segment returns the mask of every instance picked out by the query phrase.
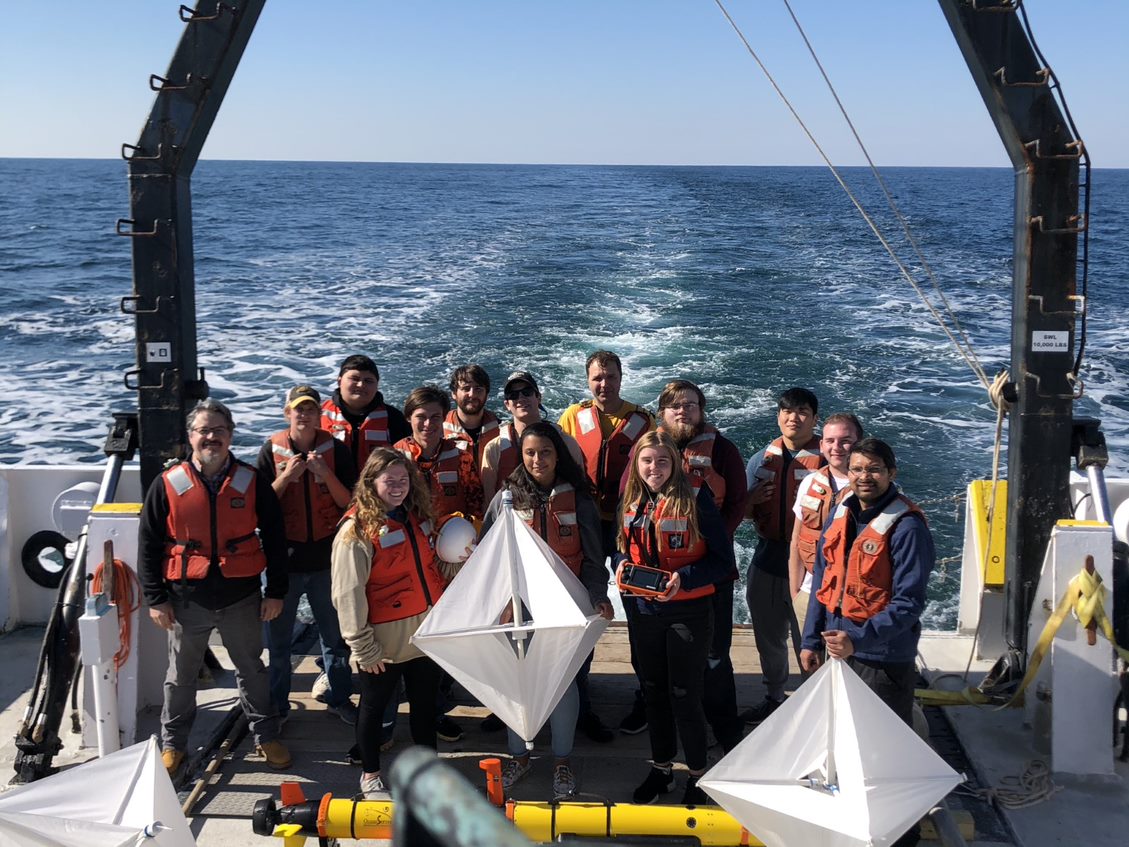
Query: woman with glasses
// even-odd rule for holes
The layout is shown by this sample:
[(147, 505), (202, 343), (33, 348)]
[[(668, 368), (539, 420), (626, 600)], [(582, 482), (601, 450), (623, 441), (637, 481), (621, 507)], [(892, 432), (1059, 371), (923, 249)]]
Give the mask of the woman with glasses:
[(332, 555), (332, 593), (342, 633), (359, 670), (360, 705), (355, 734), (362, 761), (361, 792), (367, 800), (388, 798), (382, 777), (380, 757), (382, 714), (403, 678), (410, 707), (410, 726), (413, 743), (436, 748), (436, 703), (441, 669), (409, 641), (454, 574), (436, 557), (432, 545), (432, 507), (427, 485), (413, 463), (401, 453), (384, 447), (372, 452), (357, 482), (352, 503), (334, 541)]
[[(606, 619), (612, 619), (613, 611), (607, 595), (607, 573), (603, 565), (598, 511), (591, 495), (591, 486), (583, 469), (570, 454), (560, 432), (549, 422), (539, 421), (523, 428), (518, 444), (521, 463), (503, 482), (503, 489), (512, 492), (514, 512), (543, 538), (587, 589), (594, 608)], [(577, 792), (576, 779), (569, 762), (579, 713), (579, 693), (574, 679), (550, 716), (554, 768), (552, 785), (555, 796), (570, 796)], [(513, 730), (509, 730), (509, 750), (511, 757), (502, 770), (503, 787), (508, 789), (531, 771), (530, 755), (523, 740)], [(500, 510), (502, 496), (500, 491), (492, 502), (483, 526), (483, 535), (488, 532)]]
[[(680, 738), (690, 776), (682, 799), (683, 805), (711, 803), (696, 783), (706, 767), (707, 737), (702, 701), (703, 678), (712, 637), (714, 584), (725, 579), (733, 566), (732, 545), (719, 512), (707, 487), (696, 490), (683, 470), (679, 449), (669, 434), (654, 430), (642, 436), (636, 446), (621, 504), (616, 576), (624, 592), (624, 603), (635, 606), (628, 620), (642, 686), (654, 765), (633, 796), (634, 803), (647, 804), (674, 789), (672, 765)], [(626, 566), (640, 566), (665, 572), (665, 586), (648, 592), (633, 588), (625, 573)], [(717, 624), (730, 627), (729, 620)]]

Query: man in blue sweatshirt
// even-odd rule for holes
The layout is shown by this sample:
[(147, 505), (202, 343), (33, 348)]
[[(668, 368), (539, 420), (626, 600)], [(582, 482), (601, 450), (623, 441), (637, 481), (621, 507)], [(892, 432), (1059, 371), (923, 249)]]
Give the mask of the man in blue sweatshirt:
[(928, 579), (935, 562), (934, 544), (924, 514), (895, 486), (896, 464), (893, 450), (880, 439), (868, 438), (856, 442), (849, 453), (848, 474), (850, 489), (827, 521), (817, 550), (809, 609), (802, 640), (801, 665), (808, 672), (819, 668), (825, 655), (846, 660), (859, 676), (903, 721), (912, 726), (913, 691), (916, 678), (915, 660)]
[[(848, 466), (849, 491), (839, 503), (826, 524), (817, 548), (808, 613), (803, 633), (800, 660), (803, 670), (813, 672), (824, 662), (824, 655), (845, 660), (868, 687), (908, 725), (912, 726), (916, 655), (928, 579), (935, 562), (934, 543), (923, 512), (895, 486), (896, 466), (894, 451), (880, 439), (868, 438), (855, 442), (850, 451)], [(913, 847), (920, 839), (920, 826), (916, 823), (894, 843), (894, 847)]]

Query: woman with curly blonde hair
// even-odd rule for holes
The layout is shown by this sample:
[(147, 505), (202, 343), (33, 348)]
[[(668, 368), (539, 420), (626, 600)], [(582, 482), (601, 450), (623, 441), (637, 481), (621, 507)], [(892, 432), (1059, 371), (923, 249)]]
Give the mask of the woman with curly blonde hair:
[(732, 547), (723, 521), (707, 486), (697, 491), (683, 469), (681, 455), (672, 437), (661, 431), (649, 431), (637, 442), (621, 504), (616, 576), (622, 587), (625, 566), (638, 565), (667, 572), (667, 586), (661, 594), (633, 594), (625, 587), (624, 604), (633, 606), (628, 616), (629, 633), (641, 680), (654, 766), (633, 795), (634, 803), (647, 804), (673, 789), (672, 763), (680, 738), (690, 776), (681, 802), (696, 805), (711, 803), (696, 783), (706, 767), (706, 721), (702, 706), (702, 684), (712, 636), (714, 583), (724, 580), (733, 566)]
[(441, 669), (409, 641), (454, 574), (446, 570), (433, 551), (431, 501), (428, 487), (412, 462), (399, 452), (382, 447), (371, 453), (357, 482), (351, 504), (334, 541), (332, 556), (332, 592), (342, 631), (359, 671), (360, 704), (356, 733), (362, 761), (361, 793), (368, 799), (387, 799), (380, 766), (382, 713), (403, 678), (410, 707), (410, 730), (415, 743), (436, 748), (436, 698)]

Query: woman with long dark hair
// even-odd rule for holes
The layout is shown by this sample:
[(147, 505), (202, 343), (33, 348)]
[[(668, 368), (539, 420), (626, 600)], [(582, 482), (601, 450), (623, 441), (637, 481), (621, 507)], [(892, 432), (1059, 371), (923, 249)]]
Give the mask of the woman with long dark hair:
[(380, 753), (382, 713), (403, 678), (410, 707), (410, 728), (414, 743), (436, 748), (436, 700), (441, 669), (409, 641), (454, 574), (434, 554), (431, 528), (432, 508), (428, 487), (412, 461), (398, 451), (382, 447), (371, 453), (355, 487), (352, 503), (335, 538), (332, 553), (332, 593), (342, 632), (359, 670), (360, 704), (356, 732), (363, 768), (360, 786), (365, 799), (386, 799), (388, 795), (381, 774)]
[[(621, 504), (616, 575), (622, 585), (625, 565), (638, 565), (665, 571), (667, 583), (661, 594), (624, 594), (624, 603), (635, 606), (628, 619), (642, 685), (654, 766), (633, 794), (634, 803), (648, 804), (674, 788), (672, 764), (680, 738), (690, 776), (681, 802), (687, 806), (711, 803), (696, 783), (706, 767), (707, 737), (702, 701), (703, 677), (714, 625), (711, 597), (715, 583), (725, 578), (732, 566), (732, 547), (722, 519), (707, 487), (697, 491), (683, 469), (680, 452), (670, 436), (660, 431), (650, 431), (637, 442)], [(716, 625), (729, 626), (729, 621), (719, 621)]]
[[(506, 480), (489, 507), (483, 529), (484, 536), (499, 513), (504, 490), (512, 492), (514, 513), (541, 536), (585, 586), (595, 609), (606, 619), (611, 619), (613, 611), (607, 595), (607, 572), (603, 565), (599, 517), (586, 474), (573, 458), (556, 427), (548, 422), (542, 421), (526, 426), (517, 444), (521, 462)], [(567, 796), (577, 793), (576, 779), (569, 762), (578, 718), (580, 696), (574, 679), (549, 718), (554, 758), (553, 791), (556, 796)], [(503, 767), (503, 786), (508, 789), (531, 771), (529, 753), (523, 741), (513, 730), (509, 730), (509, 751), (512, 757)]]

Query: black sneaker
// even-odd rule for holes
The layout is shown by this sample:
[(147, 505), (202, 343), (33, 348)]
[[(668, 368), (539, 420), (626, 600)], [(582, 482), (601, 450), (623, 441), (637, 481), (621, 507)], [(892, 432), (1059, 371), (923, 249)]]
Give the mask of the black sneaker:
[(456, 742), (462, 739), (463, 734), (460, 725), (448, 716), (444, 715), (439, 718), (436, 725), (436, 733), (438, 738), (446, 742)]
[(503, 730), (505, 726), (501, 719), (492, 713), (482, 719), (480, 727), (483, 732), (491, 733)]
[(752, 725), (758, 725), (766, 719), (782, 705), (783, 701), (775, 700), (766, 696), (760, 703), (742, 712), (739, 717), (745, 724)]
[(590, 740), (600, 743), (607, 743), (614, 739), (614, 732), (604, 725), (598, 716), (593, 712), (589, 712), (579, 717), (577, 724), (577, 728), (584, 732)]
[(689, 806), (715, 805), (706, 793), (699, 787), (698, 783), (699, 777), (691, 775), (688, 778), (680, 805)]
[(645, 704), (637, 698), (631, 711), (620, 723), (619, 726), (620, 731), (629, 735), (635, 735), (643, 732), (648, 729), (648, 720), (646, 714)]
[(651, 804), (660, 796), (668, 793), (674, 789), (674, 778), (671, 769), (665, 770), (652, 766), (646, 778), (633, 793), (633, 803), (638, 804)]

